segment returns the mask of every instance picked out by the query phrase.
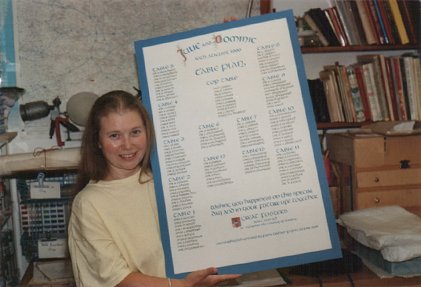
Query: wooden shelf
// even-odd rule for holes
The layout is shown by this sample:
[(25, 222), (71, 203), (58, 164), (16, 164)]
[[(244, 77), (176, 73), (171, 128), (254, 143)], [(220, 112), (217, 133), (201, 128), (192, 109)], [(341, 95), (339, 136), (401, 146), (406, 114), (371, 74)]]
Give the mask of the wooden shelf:
[(321, 130), (336, 129), (337, 129), (358, 128), (364, 125), (370, 123), (368, 122), (351, 123), (345, 122), (320, 122), (318, 123), (317, 124), (317, 129)]
[(421, 45), (417, 44), (410, 44), (406, 45), (373, 45), (353, 46), (349, 46), (343, 47), (339, 46), (317, 47), (302, 47), (301, 50), (303, 54), (320, 53), (333, 53), (352, 52), (375, 51), (381, 51), (404, 50), (410, 50), (421, 49)]
[(4, 146), (6, 144), (13, 140), (17, 135), (17, 133), (15, 132), (5, 132), (7, 133), (0, 134), (0, 148)]

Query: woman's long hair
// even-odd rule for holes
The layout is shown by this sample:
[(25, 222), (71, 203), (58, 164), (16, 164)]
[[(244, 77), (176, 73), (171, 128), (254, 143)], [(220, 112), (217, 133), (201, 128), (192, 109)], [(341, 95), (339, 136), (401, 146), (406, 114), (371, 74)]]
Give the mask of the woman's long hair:
[(97, 181), (104, 179), (108, 172), (108, 165), (102, 151), (99, 146), (99, 140), (100, 122), (102, 118), (113, 112), (130, 111), (137, 111), (144, 123), (147, 140), (147, 146), (144, 157), (139, 164), (141, 168), (141, 174), (150, 172), (150, 159), (151, 151), (153, 146), (154, 138), (153, 126), (145, 107), (141, 104), (140, 99), (127, 92), (119, 90), (115, 90), (107, 93), (98, 98), (93, 105), (88, 118), (82, 138), (81, 155), (78, 171), (78, 176), (75, 188), (76, 193), (83, 189), (87, 185), (90, 180)]

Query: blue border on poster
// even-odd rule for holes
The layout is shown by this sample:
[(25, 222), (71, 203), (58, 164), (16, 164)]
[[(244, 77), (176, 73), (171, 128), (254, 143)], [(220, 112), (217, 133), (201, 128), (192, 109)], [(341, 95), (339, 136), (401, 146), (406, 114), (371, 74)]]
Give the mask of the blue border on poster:
[(3, 27), (0, 31), (0, 53), (3, 57), (0, 57), (0, 69), (3, 73), (1, 82), (1, 86), (16, 86), (16, 68), (15, 59), (14, 42), (13, 19), (13, 9), (12, 0), (6, 0), (5, 3), (0, 5), (0, 9), (6, 9), (1, 13), (6, 17), (0, 21), (3, 21)]
[[(301, 87), (305, 110), (320, 184), (332, 248), (330, 249), (266, 260), (228, 266), (217, 267), (220, 274), (227, 274), (231, 273), (240, 274), (263, 270), (298, 265), (307, 263), (327, 260), (341, 257), (342, 255), (330, 198), (328, 185), (325, 172), (320, 144), (309, 91), (302, 57), (293, 15), (292, 10), (282, 11), (230, 22), (218, 24), (189, 31), (145, 40), (139, 40), (134, 43), (137, 63), (139, 80), (142, 92), (143, 99), (143, 103), (153, 119), (153, 115), (148, 85), (146, 76), (145, 61), (143, 52), (143, 48), (165, 43), (189, 38), (218, 31), (274, 20), (285, 18), (287, 21), (290, 34), (290, 40), (293, 47), (296, 66)], [(155, 148), (152, 155), (152, 163), (159, 214), (159, 219), (166, 263), (166, 268), (167, 276), (178, 278), (182, 277), (186, 274), (174, 274), (174, 269), (170, 244), (167, 218), (158, 156)]]

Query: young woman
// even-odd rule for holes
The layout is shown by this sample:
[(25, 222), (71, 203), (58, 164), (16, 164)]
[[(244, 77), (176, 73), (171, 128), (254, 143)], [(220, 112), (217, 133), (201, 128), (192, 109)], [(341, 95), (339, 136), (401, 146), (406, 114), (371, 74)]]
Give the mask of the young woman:
[(79, 192), (74, 198), (68, 230), (69, 236), (69, 246), (76, 286), (102, 287), (113, 286), (183, 287), (214, 286), (224, 281), (238, 277), (240, 275), (217, 275), (217, 269), (212, 267), (190, 273), (183, 279), (173, 279), (165, 278), (165, 265), (159, 227), (154, 185), (150, 168), (150, 157), (153, 140), (153, 128), (147, 113), (137, 97), (123, 91), (112, 91), (98, 98), (92, 108), (85, 129), (82, 141), (80, 166), (76, 187)]

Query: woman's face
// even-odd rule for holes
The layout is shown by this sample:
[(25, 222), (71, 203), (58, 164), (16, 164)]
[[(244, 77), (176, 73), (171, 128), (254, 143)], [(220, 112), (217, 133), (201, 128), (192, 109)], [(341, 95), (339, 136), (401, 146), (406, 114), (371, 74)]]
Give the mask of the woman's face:
[(147, 142), (147, 138), (144, 124), (139, 114), (135, 111), (128, 110), (124, 110), (120, 112), (113, 112), (100, 119), (99, 145), (107, 162), (108, 168), (108, 173), (105, 180), (122, 179), (130, 176), (136, 173), (140, 168), (139, 163), (143, 158), (145, 153)]

